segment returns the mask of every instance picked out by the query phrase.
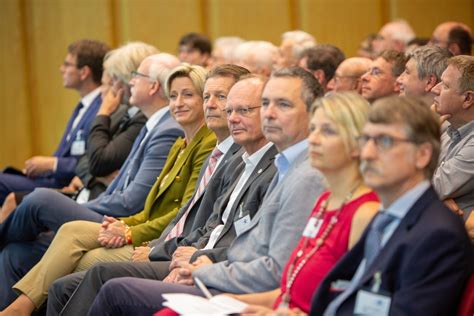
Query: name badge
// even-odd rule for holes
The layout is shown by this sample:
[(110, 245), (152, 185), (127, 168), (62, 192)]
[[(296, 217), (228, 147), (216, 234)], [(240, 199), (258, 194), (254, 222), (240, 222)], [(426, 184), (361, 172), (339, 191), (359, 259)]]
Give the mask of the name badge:
[(234, 222), (234, 226), (237, 236), (238, 236), (250, 225), (251, 221), (250, 215), (247, 214), (247, 215), (241, 218)]
[(359, 290), (357, 294), (356, 299), (354, 311), (354, 315), (375, 316), (380, 316), (389, 315), (389, 311), (391, 302), (391, 297), (385, 295), (364, 290)]
[(303, 232), (303, 236), (306, 237), (310, 238), (314, 238), (317, 234), (321, 226), (323, 221), (314, 217), (311, 217), (308, 222)]
[(76, 140), (72, 143), (71, 148), (71, 155), (77, 156), (85, 154), (86, 144), (84, 140)]
[(70, 151), (71, 155), (77, 156), (82, 155), (85, 153), (86, 146), (86, 142), (85, 141), (82, 137), (82, 130), (79, 130), (76, 134), (76, 138), (73, 142), (71, 146), (71, 150)]

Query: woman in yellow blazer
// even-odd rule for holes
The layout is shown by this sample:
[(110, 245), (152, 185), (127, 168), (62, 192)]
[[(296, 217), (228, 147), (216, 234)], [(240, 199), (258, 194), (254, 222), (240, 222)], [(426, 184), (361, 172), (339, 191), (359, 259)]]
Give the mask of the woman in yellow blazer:
[(170, 100), (170, 112), (184, 130), (185, 138), (178, 138), (169, 153), (164, 168), (148, 195), (145, 203), (144, 210), (132, 216), (120, 219), (105, 216), (102, 224), (85, 221), (75, 221), (64, 224), (59, 230), (49, 248), (39, 263), (28, 272), (14, 287), (16, 291), (22, 293), (12, 305), (19, 311), (29, 313), (43, 304), (47, 296), (48, 288), (56, 279), (72, 272), (87, 269), (96, 262), (113, 261), (130, 261), (134, 247), (157, 238), (187, 200), (191, 198), (203, 163), (216, 144), (215, 134), (207, 128), (204, 118), (202, 93), (204, 86), (206, 71), (200, 66), (184, 64), (172, 70), (165, 84), (166, 92)]

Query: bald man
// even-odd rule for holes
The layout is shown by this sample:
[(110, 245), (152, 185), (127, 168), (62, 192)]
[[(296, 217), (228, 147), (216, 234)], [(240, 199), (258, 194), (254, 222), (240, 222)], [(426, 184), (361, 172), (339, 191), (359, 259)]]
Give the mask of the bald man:
[(352, 57), (346, 59), (340, 64), (336, 70), (334, 77), (330, 80), (327, 86), (328, 90), (333, 90), (334, 92), (351, 91), (355, 91), (360, 94), (362, 89), (361, 82), (361, 76), (369, 70), (372, 60), (368, 58), (362, 57)]

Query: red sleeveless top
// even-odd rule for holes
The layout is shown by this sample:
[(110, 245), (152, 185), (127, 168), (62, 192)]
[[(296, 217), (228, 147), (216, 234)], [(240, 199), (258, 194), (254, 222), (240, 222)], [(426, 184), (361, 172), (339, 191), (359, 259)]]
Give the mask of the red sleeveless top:
[[(340, 258), (347, 252), (352, 220), (357, 209), (363, 204), (367, 202), (378, 202), (379, 200), (375, 192), (371, 191), (348, 202), (338, 216), (338, 220), (320, 248), (311, 256), (299, 272), (296, 277), (290, 289), (290, 295), (291, 299), (289, 303), (290, 308), (297, 307), (307, 313), (309, 312), (312, 296), (323, 279)], [(274, 309), (280, 304), (282, 297), (286, 290), (289, 266), (295, 261), (298, 251), (302, 250), (304, 252), (294, 264), (293, 272), (298, 265), (314, 247), (319, 236), (324, 232), (332, 217), (337, 213), (336, 210), (327, 210), (324, 215), (321, 227), (314, 238), (306, 237), (302, 236), (297, 246), (293, 251), (287, 263), (282, 275), (281, 288), (282, 293), (275, 302)], [(318, 200), (314, 208), (310, 217), (314, 216), (319, 209), (323, 201), (328, 199), (330, 192), (324, 192)]]

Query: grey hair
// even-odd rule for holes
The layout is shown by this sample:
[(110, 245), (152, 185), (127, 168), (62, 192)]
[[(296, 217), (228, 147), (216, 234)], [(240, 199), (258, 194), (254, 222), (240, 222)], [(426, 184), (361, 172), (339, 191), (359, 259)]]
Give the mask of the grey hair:
[(407, 55), (415, 61), (419, 79), (424, 79), (433, 74), (436, 78), (436, 82), (439, 82), (441, 80), (441, 76), (447, 66), (448, 59), (453, 55), (448, 49), (441, 48), (436, 46), (424, 46), (417, 48)]

